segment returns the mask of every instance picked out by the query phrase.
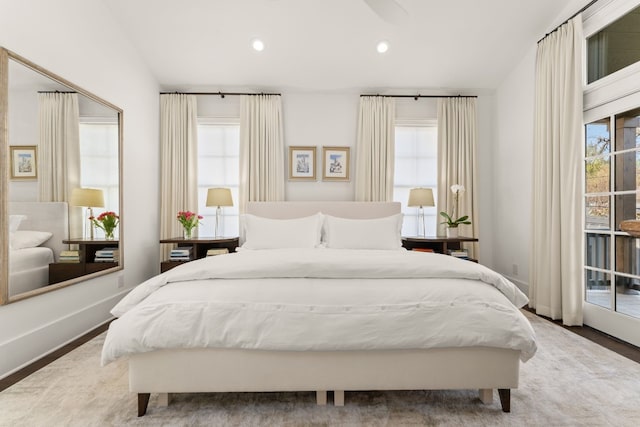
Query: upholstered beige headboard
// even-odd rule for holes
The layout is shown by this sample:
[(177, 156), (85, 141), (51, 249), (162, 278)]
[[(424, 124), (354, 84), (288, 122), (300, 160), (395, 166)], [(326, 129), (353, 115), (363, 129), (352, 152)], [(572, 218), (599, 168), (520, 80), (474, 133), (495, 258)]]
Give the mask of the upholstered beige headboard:
[(288, 219), (308, 216), (320, 212), (329, 215), (346, 218), (359, 219), (368, 219), (385, 217), (400, 213), (402, 205), (398, 202), (364, 202), (342, 201), (284, 201), (282, 202), (248, 202), (247, 207), (247, 213), (258, 216), (276, 219)]
[(61, 251), (68, 249), (68, 245), (62, 243), (63, 240), (68, 239), (69, 235), (68, 206), (66, 202), (9, 202), (9, 215), (17, 214), (26, 215), (27, 218), (22, 221), (18, 229), (23, 230), (46, 231), (52, 232), (53, 236), (41, 246), (49, 247), (53, 250), (56, 261), (58, 260)]
[[(287, 219), (298, 218), (312, 215), (319, 212), (338, 217), (354, 219), (369, 219), (386, 217), (397, 214), (401, 212), (401, 204), (398, 202), (365, 202), (343, 201), (284, 201), (280, 202), (248, 202), (247, 207), (247, 213), (262, 217), (277, 219)], [(244, 243), (244, 229), (241, 219), (240, 230), (240, 243)]]

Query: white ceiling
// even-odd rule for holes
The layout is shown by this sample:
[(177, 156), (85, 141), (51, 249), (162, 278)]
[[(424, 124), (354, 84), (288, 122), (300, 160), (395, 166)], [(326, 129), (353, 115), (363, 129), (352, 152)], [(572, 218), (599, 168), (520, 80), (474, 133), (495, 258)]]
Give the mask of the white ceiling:
[[(407, 12), (403, 25), (389, 24), (373, 11), (364, 0), (109, 0), (105, 2), (164, 90), (175, 90), (336, 91), (383, 91), (391, 89), (408, 91), (435, 90), (494, 89), (523, 56), (541, 38), (567, 6), (581, 0), (396, 0)], [(254, 37), (262, 38), (266, 46), (263, 52), (256, 52), (249, 46)], [(376, 43), (384, 39), (390, 43), (390, 49), (384, 56), (376, 52)]]

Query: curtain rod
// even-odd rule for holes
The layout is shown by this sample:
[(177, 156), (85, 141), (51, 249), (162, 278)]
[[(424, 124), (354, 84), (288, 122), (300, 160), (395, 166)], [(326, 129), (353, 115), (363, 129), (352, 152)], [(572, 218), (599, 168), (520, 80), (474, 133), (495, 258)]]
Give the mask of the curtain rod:
[(232, 92), (179, 92), (176, 91), (172, 92), (160, 92), (161, 95), (168, 94), (176, 94), (199, 95), (215, 95), (219, 96), (223, 98), (228, 95), (229, 96), (253, 95), (268, 95), (281, 96), (281, 93), (254, 93)]
[(419, 95), (421, 94), (415, 95), (390, 95), (368, 94), (361, 94), (360, 97), (371, 97), (375, 96), (380, 97), (406, 98), (413, 98), (416, 100), (419, 98), (477, 98), (477, 95)]
[(551, 34), (555, 32), (561, 27), (567, 23), (578, 15), (586, 10), (598, 1), (599, 0), (593, 0), (579, 10), (555, 28), (549, 32), (537, 42), (538, 44)]
[(55, 90), (53, 91), (39, 91), (36, 93), (44, 93), (42, 94), (51, 93), (78, 93), (75, 91), (63, 91)]

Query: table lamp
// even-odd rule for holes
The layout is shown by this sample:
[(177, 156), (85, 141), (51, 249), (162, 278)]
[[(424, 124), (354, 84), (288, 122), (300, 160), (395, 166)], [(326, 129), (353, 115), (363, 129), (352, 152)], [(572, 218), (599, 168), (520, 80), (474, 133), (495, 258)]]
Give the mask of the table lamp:
[(433, 193), (431, 188), (415, 188), (410, 190), (408, 204), (409, 207), (419, 207), (418, 214), (418, 236), (425, 237), (426, 233), (426, 229), (424, 211), (423, 207), (426, 206), (430, 207), (435, 206), (434, 202)]
[(94, 228), (93, 224), (89, 218), (94, 217), (92, 207), (104, 207), (104, 200), (103, 191), (99, 189), (83, 188), (76, 188), (72, 190), (70, 201), (70, 205), (75, 206), (84, 207), (88, 208), (88, 216), (84, 216), (85, 226), (85, 238), (87, 234), (87, 225), (89, 228), (89, 237), (92, 241), (94, 238)]
[(220, 218), (222, 209), (221, 206), (233, 206), (232, 195), (230, 189), (226, 188), (208, 188), (206, 206), (216, 206), (216, 213), (215, 234), (215, 238), (220, 237)]

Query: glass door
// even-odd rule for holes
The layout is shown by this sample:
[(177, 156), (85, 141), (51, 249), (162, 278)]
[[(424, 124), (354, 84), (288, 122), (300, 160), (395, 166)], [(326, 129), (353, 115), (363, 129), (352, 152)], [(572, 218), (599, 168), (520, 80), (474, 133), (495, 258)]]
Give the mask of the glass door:
[(613, 335), (636, 345), (640, 345), (640, 239), (620, 230), (620, 223), (625, 220), (640, 220), (640, 107), (591, 121), (585, 125), (585, 158), (584, 167), (585, 189), (585, 250), (584, 259), (585, 281), (585, 324)]

